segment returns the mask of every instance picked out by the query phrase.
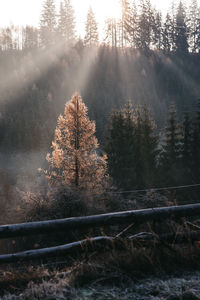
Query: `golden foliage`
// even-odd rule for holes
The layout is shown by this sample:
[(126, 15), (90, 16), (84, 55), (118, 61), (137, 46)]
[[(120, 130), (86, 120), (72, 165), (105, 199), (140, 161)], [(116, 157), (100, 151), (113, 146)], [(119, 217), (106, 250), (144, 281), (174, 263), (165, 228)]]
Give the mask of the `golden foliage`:
[(50, 166), (48, 171), (46, 171), (46, 175), (51, 185), (75, 187), (76, 188), (88, 191), (93, 191), (97, 192), (102, 189), (103, 184), (106, 182), (106, 171), (107, 169), (106, 156), (101, 157), (97, 155), (98, 142), (96, 137), (94, 136), (95, 132), (95, 122), (90, 121), (87, 114), (87, 108), (83, 102), (81, 97), (77, 92), (68, 103), (66, 103), (64, 114), (59, 116), (58, 123), (55, 133), (55, 137), (52, 143), (52, 153), (47, 155), (47, 160)]

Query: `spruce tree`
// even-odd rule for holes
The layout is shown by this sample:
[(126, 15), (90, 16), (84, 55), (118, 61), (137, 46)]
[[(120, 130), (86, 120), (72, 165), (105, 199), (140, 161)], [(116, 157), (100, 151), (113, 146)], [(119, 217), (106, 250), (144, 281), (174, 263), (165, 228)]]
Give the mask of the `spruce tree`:
[(200, 35), (200, 32), (198, 32), (199, 23), (200, 19), (200, 13), (197, 0), (191, 0), (191, 2), (189, 8), (189, 20), (188, 24), (189, 30), (189, 42), (190, 48), (194, 54), (195, 53), (196, 53), (198, 49), (198, 35)]
[(99, 42), (98, 33), (98, 26), (96, 21), (95, 16), (91, 7), (90, 7), (87, 15), (86, 28), (86, 32), (84, 40), (85, 46), (91, 47), (96, 46), (98, 46), (98, 40)]
[(138, 48), (142, 49), (143, 50), (148, 50), (150, 47), (152, 40), (152, 36), (153, 18), (153, 14), (151, 5), (150, 0), (140, 0), (140, 13), (138, 19), (138, 29), (137, 44)]
[(175, 41), (176, 47), (176, 52), (180, 54), (187, 54), (188, 52), (189, 45), (188, 44), (188, 29), (186, 23), (186, 16), (184, 7), (182, 2), (180, 1), (177, 12), (176, 19), (176, 37)]
[(193, 120), (192, 137), (192, 170), (195, 182), (198, 183), (199, 183), (200, 179), (200, 150), (199, 152), (200, 146), (200, 99), (198, 102), (196, 116), (194, 122)]
[(152, 29), (153, 31), (152, 40), (152, 44), (157, 48), (155, 49), (161, 50), (162, 46), (163, 29), (162, 24), (162, 15), (160, 11), (154, 10), (153, 25)]
[(55, 138), (52, 144), (52, 153), (47, 155), (47, 160), (49, 163), (49, 170), (45, 173), (51, 185), (57, 187), (68, 187), (80, 190), (88, 191), (92, 191), (96, 193), (100, 192), (105, 182), (106, 174), (106, 156), (101, 157), (97, 154), (98, 142), (95, 136), (95, 123), (90, 121), (87, 115), (87, 109), (79, 94), (74, 94), (71, 100), (66, 103), (64, 114), (59, 116), (58, 121), (58, 125), (55, 132)]
[(190, 118), (189, 112), (188, 111), (184, 113), (184, 118), (182, 128), (183, 133), (182, 138), (182, 164), (186, 167), (188, 168), (191, 164), (191, 152), (192, 134), (192, 124)]
[(136, 178), (134, 162), (135, 158), (134, 157), (134, 116), (132, 107), (129, 102), (124, 109), (118, 111), (114, 111), (110, 117), (109, 130), (108, 129), (109, 135), (106, 147), (106, 150), (108, 158), (108, 165), (109, 173), (113, 180), (114, 185), (119, 188), (125, 190), (133, 188), (135, 184)]
[(169, 54), (173, 47), (173, 29), (172, 20), (169, 13), (167, 13), (164, 25), (163, 26), (163, 35), (162, 39), (163, 47), (163, 51), (168, 54)]
[(142, 186), (148, 187), (152, 187), (155, 181), (156, 181), (157, 167), (157, 160), (159, 152), (158, 147), (158, 137), (155, 133), (155, 123), (152, 118), (150, 114), (150, 112), (146, 105), (144, 105), (141, 109), (141, 143), (141, 147), (140, 151), (141, 151), (140, 157), (141, 155), (142, 169), (140, 170), (141, 174), (140, 175), (142, 179), (143, 177)]
[(57, 24), (56, 19), (56, 11), (55, 4), (54, 0), (45, 0), (42, 11), (40, 21), (40, 43), (42, 47), (47, 47), (52, 44), (55, 43), (56, 25)]
[(60, 35), (63, 39), (68, 45), (72, 45), (75, 41), (76, 36), (75, 29), (75, 22), (74, 11), (70, 0), (64, 0), (64, 2), (61, 2), (60, 5), (60, 10), (58, 24), (58, 31)]
[(133, 0), (130, 4), (126, 5), (125, 15), (124, 22), (126, 33), (125, 37), (127, 42), (127, 45), (129, 45), (133, 48), (137, 47), (136, 46), (137, 32), (137, 25), (138, 17), (137, 8), (135, 0)]
[(165, 184), (173, 184), (180, 183), (180, 168), (181, 146), (181, 137), (180, 126), (177, 122), (176, 118), (176, 114), (175, 105), (172, 103), (170, 107), (169, 114), (168, 123), (166, 127), (165, 128), (165, 134), (162, 154), (161, 163), (162, 167), (163, 167), (162, 171), (164, 176), (164, 180)]
[(25, 49), (34, 49), (38, 48), (38, 29), (34, 27), (28, 26), (28, 25), (23, 29), (22, 42), (22, 48)]
[(145, 107), (141, 108), (137, 107), (134, 112), (130, 102), (126, 104), (124, 109), (114, 112), (111, 117), (109, 131), (109, 137), (106, 149), (108, 157), (108, 165), (110, 174), (113, 179), (115, 185), (119, 188), (129, 190), (136, 188), (143, 188), (153, 186), (156, 172), (156, 167), (158, 139), (154, 132), (154, 124), (150, 116), (149, 110)]

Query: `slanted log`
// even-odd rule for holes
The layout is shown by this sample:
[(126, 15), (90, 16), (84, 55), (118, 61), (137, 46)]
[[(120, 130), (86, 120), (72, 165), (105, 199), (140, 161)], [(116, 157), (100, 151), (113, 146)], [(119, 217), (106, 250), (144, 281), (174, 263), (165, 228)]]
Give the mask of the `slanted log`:
[(130, 244), (136, 248), (141, 247), (151, 247), (153, 242), (160, 244), (164, 243), (175, 244), (179, 244), (189, 242), (200, 241), (200, 230), (195, 232), (186, 232), (175, 234), (166, 234), (158, 235), (151, 233), (142, 233), (131, 236), (124, 239), (114, 237), (110, 237), (106, 236), (96, 237), (79, 241), (64, 245), (34, 250), (30, 250), (22, 252), (12, 254), (0, 255), (0, 264), (11, 263), (15, 263), (21, 261), (30, 261), (40, 259), (45, 259), (51, 257), (56, 257), (68, 255), (79, 255), (84, 252), (86, 253), (95, 251), (96, 252), (109, 251), (114, 248), (116, 249), (125, 250)]
[(191, 205), (175, 206), (168, 207), (137, 210), (121, 212), (112, 213), (97, 215), (80, 217), (66, 218), (68, 219), (53, 220), (37, 222), (33, 222), (21, 224), (7, 225), (0, 226), (0, 239), (14, 237), (30, 235), (50, 233), (59, 231), (59, 232), (63, 231), (67, 232), (72, 230), (77, 229), (81, 230), (87, 228), (99, 227), (113, 225), (118, 225), (134, 223), (135, 224), (141, 224), (148, 221), (161, 221), (172, 218), (179, 219), (177, 218), (196, 216), (200, 216), (200, 204), (195, 204)]
[(43, 259), (51, 257), (56, 257), (68, 255), (73, 254), (80, 254), (80, 253), (88, 251), (88, 252), (95, 251), (100, 247), (101, 250), (106, 248), (106, 246), (112, 246), (113, 238), (111, 237), (103, 236), (101, 237), (97, 237), (67, 244), (48, 248), (44, 248), (35, 250), (31, 250), (10, 254), (0, 255), (0, 264), (11, 263), (15, 263), (21, 261), (28, 261), (40, 259)]

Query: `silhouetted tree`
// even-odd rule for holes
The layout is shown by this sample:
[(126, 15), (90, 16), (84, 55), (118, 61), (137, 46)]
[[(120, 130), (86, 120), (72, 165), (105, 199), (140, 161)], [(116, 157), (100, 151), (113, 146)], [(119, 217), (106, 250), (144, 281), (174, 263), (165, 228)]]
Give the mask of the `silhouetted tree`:
[(61, 2), (60, 5), (60, 9), (58, 23), (58, 31), (60, 35), (68, 45), (72, 45), (75, 41), (76, 36), (75, 31), (75, 22), (74, 11), (70, 0), (64, 0), (64, 2)]
[(198, 102), (195, 120), (193, 121), (192, 138), (192, 170), (194, 177), (195, 182), (198, 183), (199, 183), (200, 177), (200, 150), (199, 152), (200, 146), (200, 99)]
[(85, 46), (89, 46), (90, 47), (94, 46), (98, 46), (98, 26), (96, 21), (95, 16), (91, 7), (90, 7), (87, 15), (86, 28), (86, 32), (85, 36), (84, 41)]
[(45, 0), (42, 11), (40, 19), (40, 43), (42, 47), (46, 47), (54, 43), (55, 43), (56, 23), (57, 25), (56, 18), (56, 14), (55, 1), (53, 0)]
[(127, 41), (127, 45), (129, 45), (133, 48), (137, 47), (136, 46), (137, 34), (137, 21), (138, 16), (137, 11), (137, 7), (135, 1), (136, 0), (134, 0), (128, 5), (126, 5), (126, 8), (124, 20), (124, 25), (126, 30), (126, 34), (125, 37)]
[(196, 53), (199, 47), (198, 42), (198, 38), (200, 34), (199, 30), (200, 18), (200, 11), (199, 9), (197, 0), (191, 0), (191, 2), (189, 8), (189, 19), (188, 23), (189, 31), (189, 42), (190, 48), (193, 53)]
[(186, 54), (188, 53), (188, 47), (189, 49), (188, 40), (188, 31), (185, 18), (186, 18), (185, 11), (184, 7), (182, 2), (180, 1), (177, 12), (176, 19), (176, 38), (175, 42), (176, 46), (176, 51), (177, 53)]
[(192, 124), (190, 118), (189, 112), (185, 112), (184, 114), (183, 127), (182, 148), (182, 159), (184, 164), (189, 165), (191, 162), (191, 141), (192, 135), (191, 137)]
[(163, 45), (163, 51), (166, 53), (170, 53), (171, 49), (172, 51), (173, 43), (173, 27), (172, 20), (169, 13), (167, 13), (164, 25), (163, 26), (163, 35), (162, 39)]
[(118, 188), (127, 189), (140, 188), (149, 187), (153, 185), (156, 173), (156, 163), (158, 152), (158, 138), (154, 132), (155, 127), (150, 115), (149, 111), (146, 106), (142, 107), (136, 107), (135, 113), (129, 101), (122, 110), (116, 111), (111, 115), (109, 131), (109, 137), (106, 149), (108, 156), (108, 164), (110, 175), (112, 176), (114, 183)]
[(113, 179), (114, 185), (120, 188), (125, 190), (130, 189), (135, 186), (136, 182), (135, 164), (134, 139), (134, 131), (135, 123), (133, 111), (132, 107), (129, 102), (123, 110), (115, 111), (111, 114), (109, 128), (109, 136), (108, 141), (106, 147), (106, 151), (108, 158), (108, 163), (109, 173)]
[(116, 48), (119, 44), (119, 39), (118, 24), (116, 19), (114, 18), (108, 18), (105, 23), (105, 36), (104, 40), (106, 43), (108, 45)]
[[(146, 105), (141, 108), (141, 112), (140, 114), (141, 118), (140, 123), (140, 125), (138, 121), (137, 127), (139, 128), (139, 131), (136, 130), (136, 136), (140, 134), (141, 134), (140, 157), (141, 155), (142, 168), (140, 169), (138, 175), (137, 173), (138, 178), (140, 177), (143, 179), (141, 185), (141, 186), (148, 187), (152, 187), (156, 179), (157, 171), (157, 164), (159, 151), (158, 148), (158, 141), (159, 143), (158, 135), (155, 134), (155, 123), (152, 118), (150, 114), (150, 112)], [(137, 143), (136, 146), (137, 148)]]
[(161, 50), (162, 46), (163, 31), (162, 22), (162, 15), (160, 11), (154, 10), (153, 25), (152, 29), (153, 31), (152, 40), (152, 44), (157, 48), (155, 49)]
[(171, 104), (169, 112), (169, 117), (167, 126), (165, 128), (165, 135), (163, 148), (162, 157), (161, 163), (163, 167), (163, 176), (165, 176), (165, 183), (172, 184), (179, 182), (180, 178), (180, 169), (181, 147), (181, 136), (180, 127), (176, 119), (176, 114), (175, 105)]
[(137, 44), (138, 48), (145, 50), (148, 50), (150, 47), (152, 40), (152, 34), (153, 18), (153, 14), (151, 5), (150, 0), (140, 0), (140, 13), (138, 19), (138, 33)]

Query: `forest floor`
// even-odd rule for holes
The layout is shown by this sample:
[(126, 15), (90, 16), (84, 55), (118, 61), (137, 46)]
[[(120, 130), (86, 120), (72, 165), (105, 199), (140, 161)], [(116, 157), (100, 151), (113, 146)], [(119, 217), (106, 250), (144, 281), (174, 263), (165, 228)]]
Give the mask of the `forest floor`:
[[(165, 275), (155, 276), (151, 276), (147, 278), (141, 278), (137, 279), (131, 278), (117, 272), (106, 276), (99, 275), (98, 277), (87, 279), (87, 283), (73, 282), (72, 278), (73, 270), (66, 269), (49, 271), (48, 269), (42, 269), (37, 268), (35, 275), (32, 271), (32, 280), (31, 277), (31, 270), (29, 273), (29, 282), (24, 280), (25, 274), (18, 275), (18, 281), (12, 281), (10, 288), (5, 290), (0, 299), (5, 300), (36, 300), (40, 299), (45, 300), (65, 299), (82, 300), (82, 299), (95, 300), (117, 299), (122, 300), (135, 299), (146, 300), (150, 299), (155, 300), (163, 299), (172, 300), (176, 300), (180, 299), (187, 300), (196, 300), (200, 299), (200, 272), (196, 271), (191, 273), (178, 274), (173, 276)], [(93, 266), (93, 268), (97, 269), (101, 266)], [(10, 276), (14, 276), (13, 272)]]
[(92, 254), (83, 255), (78, 258), (61, 258), (59, 261), (52, 259), (42, 263), (40, 262), (28, 265), (18, 264), (4, 266), (0, 266), (0, 300), (62, 300), (66, 299), (75, 300), (105, 300), (109, 299), (130, 300), (128, 299), (153, 300), (200, 300), (200, 272), (199, 255), (200, 248), (197, 243), (194, 247), (191, 245), (173, 248), (175, 251), (166, 247), (152, 250), (146, 248), (121, 251), (116, 250), (104, 253), (93, 252)]

